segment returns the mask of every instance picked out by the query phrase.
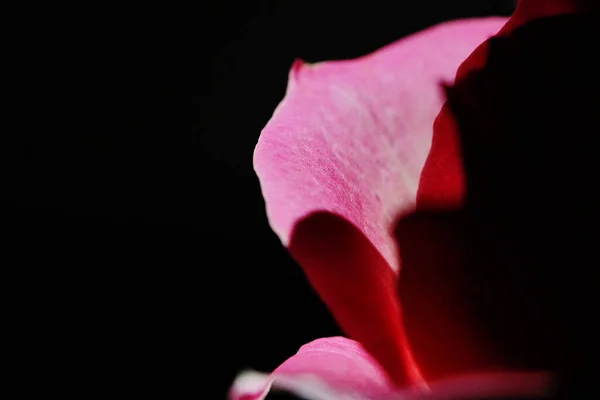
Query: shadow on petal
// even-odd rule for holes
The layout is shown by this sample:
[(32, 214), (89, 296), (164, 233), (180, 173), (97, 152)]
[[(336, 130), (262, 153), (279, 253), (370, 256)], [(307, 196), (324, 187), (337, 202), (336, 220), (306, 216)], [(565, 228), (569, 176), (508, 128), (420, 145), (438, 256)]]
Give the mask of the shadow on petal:
[(421, 382), (420, 374), (412, 359), (404, 334), (397, 294), (397, 277), (389, 265), (366, 237), (354, 226), (342, 217), (326, 212), (316, 212), (297, 223), (293, 233), (289, 248), (293, 256), (302, 266), (310, 282), (335, 316), (342, 329), (354, 339), (360, 342), (378, 361), (390, 375), (397, 385), (406, 387), (411, 384)]
[[(597, 255), (595, 251), (598, 196), (595, 188), (599, 172), (596, 142), (598, 130), (599, 90), (597, 77), (600, 66), (590, 43), (597, 43), (597, 20), (594, 16), (573, 14), (536, 19), (488, 42), (478, 50), (479, 59), (471, 57), (459, 70), (459, 77), (453, 87), (447, 89), (448, 100), (438, 118), (434, 135), (451, 133), (459, 138), (466, 172), (465, 225), (470, 243), (469, 261), (465, 265), (474, 280), (483, 288), (472, 301), (478, 306), (477, 317), (482, 331), (503, 354), (503, 363), (528, 368), (545, 368), (561, 371), (564, 378), (581, 380), (595, 364), (588, 347), (597, 340), (590, 335), (595, 289), (591, 288)], [(432, 147), (431, 158), (435, 158), (436, 149)], [(431, 173), (426, 164), (423, 175)]]
[(467, 267), (469, 256), (470, 244), (465, 225), (465, 216), (463, 212), (441, 212), (419, 212), (399, 220), (395, 233), (400, 247), (401, 267), (398, 291), (401, 303), (406, 333), (416, 361), (427, 381), (440, 379), (459, 373), (491, 370), (501, 366), (500, 355), (481, 330), (474, 303), (475, 294), (484, 289)]

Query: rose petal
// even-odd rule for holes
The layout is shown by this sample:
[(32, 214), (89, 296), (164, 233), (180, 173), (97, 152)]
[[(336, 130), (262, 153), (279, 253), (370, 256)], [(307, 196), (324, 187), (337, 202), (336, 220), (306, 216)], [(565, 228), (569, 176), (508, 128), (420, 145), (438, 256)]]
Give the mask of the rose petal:
[[(582, 61), (581, 53), (586, 53), (584, 42), (594, 42), (589, 35), (575, 34), (584, 25), (583, 21), (568, 21), (582, 11), (588, 11), (593, 2), (556, 0), (522, 0), (511, 18), (495, 37), (480, 45), (458, 68), (454, 96), (470, 116), (461, 120), (461, 142), (455, 116), (445, 104), (435, 122), (431, 150), (422, 172), (417, 197), (419, 220), (403, 221), (398, 228), (399, 245), (403, 250), (403, 285), (410, 290), (402, 290), (405, 324), (415, 359), (427, 377), (446, 376), (459, 370), (475, 370), (498, 363), (554, 367), (560, 350), (555, 337), (557, 329), (547, 321), (555, 318), (556, 311), (534, 294), (540, 280), (548, 282), (556, 279), (540, 256), (551, 247), (554, 263), (565, 243), (550, 247), (539, 227), (555, 237), (559, 226), (555, 218), (548, 218), (567, 203), (560, 194), (553, 194), (556, 206), (550, 207), (545, 190), (559, 180), (558, 174), (550, 172), (554, 164), (572, 187), (583, 187), (575, 183), (581, 174), (565, 156), (574, 145), (563, 139), (565, 131), (584, 132), (596, 123), (568, 110), (585, 110), (578, 98), (595, 98), (597, 91), (574, 90), (573, 76), (583, 75), (594, 81), (590, 59)], [(469, 192), (477, 185), (477, 216), (472, 211), (473, 199), (452, 226), (447, 224), (447, 214), (440, 211), (464, 206), (466, 195), (462, 148), (472, 149), (468, 158), (480, 160), (476, 166), (471, 160)], [(540, 168), (546, 173), (535, 177), (520, 160), (526, 159), (539, 166), (542, 152), (550, 147), (548, 138), (554, 128), (560, 139), (557, 148), (550, 153), (553, 161), (561, 153), (563, 159)], [(524, 234), (516, 231), (527, 232), (522, 242), (535, 257), (519, 266), (515, 239)], [(536, 143), (522, 159), (517, 156), (524, 143)], [(526, 193), (536, 193), (539, 204), (534, 207), (524, 205), (536, 203), (526, 199)], [(444, 277), (452, 283), (437, 291), (436, 282)], [(535, 237), (545, 248), (532, 251), (531, 237)], [(471, 230), (478, 225), (478, 234), (465, 238), (466, 225)], [(417, 249), (436, 248), (435, 257)], [(473, 304), (479, 307), (479, 321), (474, 321)], [(534, 140), (524, 139), (539, 131), (544, 133)], [(445, 360), (459, 360), (459, 363), (443, 365)], [(546, 210), (538, 220), (535, 210)], [(579, 150), (580, 159), (592, 159)], [(547, 182), (541, 177), (546, 174), (553, 177)], [(448, 328), (459, 330), (460, 334), (449, 333)], [(467, 126), (471, 134), (467, 140), (465, 133)], [(448, 333), (437, 337), (432, 332)], [(566, 198), (572, 198), (572, 192), (566, 192)], [(559, 88), (571, 90), (561, 94)], [(576, 48), (583, 49), (576, 57)], [(486, 202), (481, 201), (485, 190)], [(440, 355), (437, 361), (431, 354)]]
[(425, 392), (417, 390), (405, 391), (391, 395), (386, 400), (420, 399), (427, 400), (442, 399), (446, 400), (487, 399), (505, 399), (516, 398), (520, 399), (549, 398), (555, 394), (555, 382), (551, 374), (543, 372), (495, 372), (491, 373), (482, 373), (463, 375), (435, 382), (430, 385), (430, 389)]
[(349, 333), (367, 349), (387, 371), (399, 387), (411, 384), (423, 384), (419, 369), (412, 359), (402, 323), (396, 287), (398, 278), (387, 262), (364, 234), (345, 219), (327, 212), (318, 212), (298, 222), (289, 249), (302, 266), (310, 282), (333, 313), (343, 329)]
[(378, 360), (398, 384), (422, 381), (405, 342), (396, 295), (396, 274), (399, 268), (398, 254), (392, 232), (398, 218), (414, 210), (419, 177), (430, 146), (432, 123), (443, 102), (439, 81), (452, 79), (459, 64), (477, 45), (496, 32), (506, 22), (502, 17), (448, 22), (403, 39), (372, 54), (355, 60), (328, 62), (312, 65), (296, 62), (291, 71), (286, 96), (263, 131), (255, 152), (255, 168), (260, 179), (271, 226), (305, 270), (311, 282), (347, 333), (362, 343)]
[[(589, 183), (597, 180), (596, 151), (590, 135), (598, 125), (598, 95), (597, 72), (600, 66), (591, 43), (598, 43), (597, 14), (572, 13), (544, 18), (536, 18), (487, 43), (476, 68), (468, 61), (459, 70), (459, 80), (448, 91), (450, 99), (440, 117), (451, 124), (436, 125), (436, 134), (457, 134), (455, 120), (459, 121), (461, 142), (469, 183), (465, 206), (469, 217), (468, 224), (475, 238), (471, 257), (487, 280), (485, 297), (495, 299), (486, 303), (483, 324), (505, 356), (538, 367), (543, 366), (576, 377), (589, 353), (587, 349), (592, 340), (584, 340), (588, 318), (573, 316), (586, 314), (585, 307), (592, 304), (585, 296), (593, 296), (591, 271), (586, 263), (594, 257), (595, 249), (590, 243), (594, 234), (587, 227), (594, 226), (598, 198)], [(566, 190), (559, 182), (569, 185)]]
[(377, 363), (357, 342), (341, 337), (319, 339), (301, 347), (297, 354), (288, 359), (270, 375), (251, 371), (244, 372), (235, 379), (229, 394), (230, 400), (263, 400), (272, 389), (288, 391), (309, 400), (361, 400), (373, 399), (382, 400), (496, 398), (503, 397), (526, 397), (537, 398), (551, 393), (552, 386), (550, 376), (542, 373), (495, 373), (466, 375), (433, 383), (430, 390), (421, 388), (397, 390)]
[(318, 339), (301, 347), (297, 353), (282, 364), (270, 375), (248, 372), (240, 375), (233, 384), (230, 394), (230, 400), (251, 400), (263, 398), (271, 388), (286, 389), (308, 398), (328, 399), (339, 398), (330, 396), (334, 394), (358, 395), (369, 398), (379, 398), (391, 392), (393, 386), (382, 369), (360, 344), (352, 340), (340, 337)]
[(452, 80), (457, 67), (474, 48), (497, 31), (505, 22), (505, 18), (487, 18), (448, 22), (400, 40), (369, 55), (353, 60), (326, 62), (310, 65), (297, 60), (291, 69), (287, 93), (262, 133), (255, 151), (254, 166), (261, 183), (271, 225), (284, 244), (288, 245), (295, 222), (315, 211), (329, 211), (340, 215), (359, 227), (365, 233), (394, 269), (398, 270), (397, 255), (389, 231), (399, 213), (408, 213), (414, 209), (418, 179), (430, 146), (433, 120), (441, 108), (443, 97), (438, 85), (441, 80)]
[(503, 366), (502, 355), (497, 353), (494, 344), (482, 333), (472, 296), (485, 288), (480, 287), (466, 264), (469, 246), (469, 238), (465, 229), (465, 218), (462, 212), (418, 212), (401, 220), (396, 230), (399, 245), (402, 250), (402, 275), (398, 285), (407, 342), (411, 345), (412, 354), (424, 377), (429, 381), (469, 372), (493, 370)]
[[(463, 203), (465, 192), (465, 181), (457, 130), (453, 117), (448, 108), (443, 107), (436, 119), (434, 125), (434, 132), (429, 153), (420, 178), (417, 197), (417, 202), (419, 210), (434, 209), (438, 210), (458, 208)], [(520, 0), (512, 16), (494, 37), (507, 37), (515, 29), (533, 20), (556, 15), (576, 13), (590, 10), (598, 6), (596, 1), (576, 0)], [(458, 68), (456, 76), (457, 81), (464, 78), (469, 74), (484, 67), (489, 53), (489, 39), (475, 49)]]

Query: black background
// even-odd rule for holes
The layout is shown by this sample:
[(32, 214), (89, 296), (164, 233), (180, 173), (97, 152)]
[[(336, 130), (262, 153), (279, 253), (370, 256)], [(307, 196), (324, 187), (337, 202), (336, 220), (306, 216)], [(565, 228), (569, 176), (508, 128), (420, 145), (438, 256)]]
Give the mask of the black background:
[(336, 2), (330, 1), (211, 2), (180, 9), (144, 6), (139, 8), (98, 7), (26, 10), (8, 39), (16, 54), (8, 61), (19, 75), (8, 75), (15, 90), (7, 113), (19, 121), (7, 132), (18, 138), (16, 158), (5, 171), (11, 186), (6, 191), (10, 206), (5, 207), (6, 265), (17, 274), (4, 282), (16, 293), (9, 298), (8, 308), (25, 305), (11, 329), (27, 344), (16, 346), (23, 367), (53, 374), (44, 384), (52, 392), (145, 394), (150, 393), (187, 398), (222, 398), (236, 373), (246, 367), (271, 370), (306, 342), (341, 332), (268, 226), (258, 183), (252, 168), (252, 152), (260, 132), (284, 94), (289, 66), (297, 56), (309, 62), (360, 56), (404, 36), (437, 23), (461, 17), (511, 14), (513, 1), (451, 1)]

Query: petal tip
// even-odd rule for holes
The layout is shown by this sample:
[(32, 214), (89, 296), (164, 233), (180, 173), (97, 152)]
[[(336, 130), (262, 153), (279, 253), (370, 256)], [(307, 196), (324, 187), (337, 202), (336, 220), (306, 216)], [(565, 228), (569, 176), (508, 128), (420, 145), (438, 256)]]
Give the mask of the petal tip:
[(231, 400), (260, 400), (264, 399), (270, 390), (273, 381), (272, 377), (267, 374), (262, 373), (252, 370), (246, 370), (248, 371), (241, 372), (235, 379), (229, 392), (228, 399)]
[(301, 58), (296, 58), (292, 64), (289, 75), (290, 81), (297, 81), (301, 70), (303, 68), (307, 65), (306, 64)]

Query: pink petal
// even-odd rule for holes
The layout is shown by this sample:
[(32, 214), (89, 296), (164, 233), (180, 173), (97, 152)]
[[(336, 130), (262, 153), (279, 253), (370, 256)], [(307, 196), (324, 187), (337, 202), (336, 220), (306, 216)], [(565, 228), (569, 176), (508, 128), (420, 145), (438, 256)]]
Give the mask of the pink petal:
[(267, 212), (274, 230), (285, 244), (289, 243), (292, 231), (297, 221), (315, 211), (328, 211), (339, 214), (363, 230), (394, 269), (398, 270), (397, 255), (388, 230), (399, 214), (413, 211), (419, 176), (429, 150), (434, 120), (444, 101), (438, 82), (452, 80), (460, 63), (483, 41), (494, 34), (506, 22), (503, 17), (448, 22), (410, 36), (359, 59), (327, 62), (309, 65), (297, 60), (290, 71), (287, 93), (263, 131), (255, 151), (254, 163), (267, 204)]
[(357, 342), (342, 337), (322, 338), (301, 347), (297, 353), (282, 364), (270, 375), (251, 373), (246, 373), (239, 376), (234, 383), (230, 392), (230, 400), (248, 400), (261, 399), (273, 386), (290, 390), (296, 392), (304, 390), (304, 395), (308, 397), (325, 396), (328, 391), (334, 393), (354, 393), (362, 396), (375, 398), (380, 397), (391, 392), (393, 386), (379, 365)]
[(385, 400), (485, 398), (517, 396), (539, 397), (550, 393), (551, 383), (549, 375), (537, 373), (496, 373), (467, 375), (433, 383), (430, 389), (420, 388), (397, 390), (377, 363), (357, 342), (341, 337), (319, 339), (301, 347), (297, 354), (288, 359), (270, 375), (249, 371), (239, 375), (232, 386), (229, 396), (230, 400), (262, 400), (273, 389), (286, 390), (309, 400), (372, 399)]
[(398, 219), (414, 210), (420, 174), (430, 148), (434, 120), (444, 102), (438, 82), (452, 80), (459, 64), (483, 41), (498, 31), (505, 21), (502, 17), (448, 22), (403, 39), (372, 54), (358, 59), (306, 65), (299, 61), (292, 66), (286, 96), (263, 131), (255, 152), (255, 168), (260, 179), (271, 226), (302, 266), (311, 282), (347, 333), (364, 345), (398, 384), (422, 381), (406, 343), (396, 293), (397, 273), (400, 267), (399, 257), (392, 231)]

